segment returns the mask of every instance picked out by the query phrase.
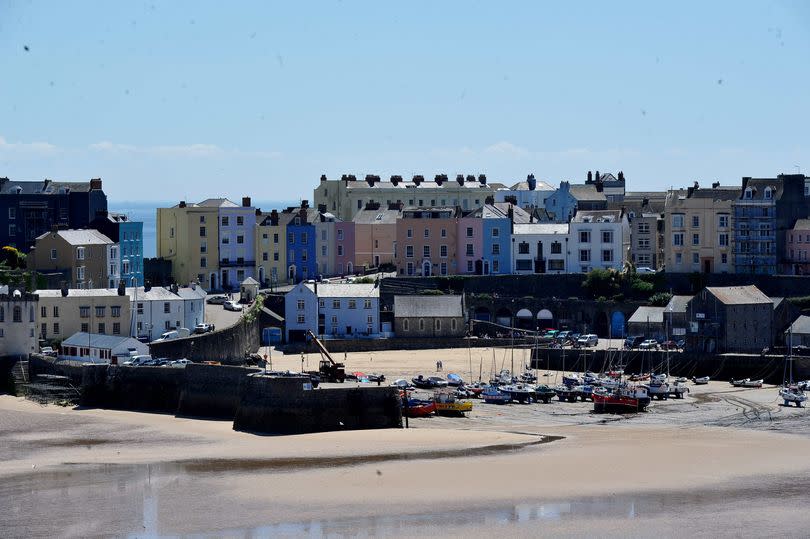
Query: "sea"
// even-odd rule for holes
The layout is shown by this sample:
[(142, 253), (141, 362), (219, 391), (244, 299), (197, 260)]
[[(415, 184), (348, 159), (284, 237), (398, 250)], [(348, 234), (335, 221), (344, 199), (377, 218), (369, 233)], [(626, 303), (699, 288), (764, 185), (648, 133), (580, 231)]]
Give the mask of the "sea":
[[(143, 221), (143, 253), (145, 258), (152, 258), (156, 256), (156, 222), (157, 208), (173, 207), (178, 202), (162, 202), (158, 201), (152, 202), (128, 202), (118, 203), (114, 201), (108, 201), (108, 211), (125, 214), (133, 221)], [(291, 206), (299, 206), (299, 201), (253, 201), (254, 206), (260, 208), (264, 211), (269, 211), (273, 209), (281, 210)]]

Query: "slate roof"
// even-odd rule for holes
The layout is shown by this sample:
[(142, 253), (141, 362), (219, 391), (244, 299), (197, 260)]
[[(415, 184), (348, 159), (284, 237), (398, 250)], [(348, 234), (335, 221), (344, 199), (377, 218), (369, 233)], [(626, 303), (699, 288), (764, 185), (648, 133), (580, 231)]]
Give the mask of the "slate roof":
[(90, 192), (90, 182), (59, 182), (48, 180), (20, 181), (10, 180), (7, 178), (0, 178), (0, 194), (16, 194), (17, 188), (21, 189), (20, 194), (46, 194), (50, 195), (59, 194), (60, 189), (66, 188), (73, 192)]
[(400, 212), (398, 209), (386, 209), (381, 208), (376, 210), (366, 209), (359, 210), (353, 219), (352, 219), (355, 224), (395, 224)]
[[(111, 289), (102, 288), (98, 289), (68, 289), (68, 297), (110, 297), (118, 295), (116, 289)], [(40, 298), (62, 297), (61, 290), (57, 289), (41, 289), (36, 291)]]
[(706, 290), (713, 295), (722, 303), (728, 305), (761, 304), (772, 304), (772, 300), (755, 286), (750, 285), (748, 286), (716, 287), (707, 287)]
[[(68, 230), (60, 230), (55, 233), (71, 245), (105, 245), (114, 243), (110, 238), (94, 229), (85, 229), (79, 230), (72, 229)], [(42, 239), (54, 232), (46, 232), (35, 239)]]
[(570, 185), (569, 191), (572, 196), (579, 201), (606, 201), (606, 196), (602, 193), (597, 191), (595, 185)]
[(668, 312), (671, 308), (672, 313), (686, 313), (688, 303), (694, 296), (684, 295), (673, 295), (669, 303), (667, 304), (666, 309)]
[[(783, 193), (784, 183), (781, 179), (762, 179), (752, 178), (745, 181), (745, 189), (741, 189), (740, 200), (772, 200), (774, 201), (780, 199)], [(772, 188), (772, 199), (765, 199), (764, 194), (767, 187)], [(744, 198), (746, 189), (751, 188), (752, 192), (752, 198), (748, 199)]]
[(628, 321), (628, 323), (648, 323), (662, 324), (664, 320), (664, 313), (667, 308), (663, 307), (641, 306), (635, 311)]
[(206, 290), (199, 286), (195, 286), (197, 287), (193, 289), (189, 287), (178, 288), (178, 295), (182, 298), (187, 300), (191, 300), (204, 299), (207, 294)]
[(417, 295), (411, 295), (407, 296), (394, 296), (394, 316), (403, 318), (426, 317), (426, 318), (433, 317), (463, 317), (461, 295), (445, 295), (439, 296)]
[[(147, 293), (144, 289), (144, 287), (137, 287), (137, 301), (170, 301), (183, 299), (178, 295), (176, 295), (166, 288), (162, 287), (152, 287)], [(128, 287), (126, 290), (134, 302), (136, 294), (136, 288)]]
[(785, 333), (787, 334), (791, 332), (794, 334), (810, 335), (810, 316), (802, 315), (797, 318), (791, 325)]
[(62, 342), (62, 346), (66, 345), (71, 346), (87, 346), (89, 341), (90, 347), (105, 349), (112, 349), (129, 341), (139, 342), (136, 339), (126, 336), (104, 335), (100, 334), (89, 334), (85, 332), (77, 332)]
[(793, 227), (793, 230), (810, 230), (810, 219), (798, 219), (795, 223)]
[(616, 223), (621, 222), (621, 210), (579, 210), (571, 221), (575, 223), (584, 223), (588, 222), (593, 223)]
[(528, 234), (545, 234), (550, 235), (555, 234), (566, 235), (569, 231), (569, 224), (543, 223), (532, 223), (530, 224), (515, 224), (513, 233), (516, 236)]
[[(552, 185), (542, 180), (536, 180), (536, 184), (535, 191), (554, 191), (555, 189)], [(516, 183), (509, 188), (509, 190), (514, 191), (529, 191), (529, 186), (527, 181), (522, 181)]]
[(254, 279), (251, 277), (247, 277), (247, 278), (243, 280), (241, 284), (244, 285), (259, 285), (259, 282)]
[[(372, 283), (317, 283), (317, 296), (320, 298), (368, 298), (379, 297), (379, 288)], [(305, 283), (306, 287), (315, 292), (315, 283)]]

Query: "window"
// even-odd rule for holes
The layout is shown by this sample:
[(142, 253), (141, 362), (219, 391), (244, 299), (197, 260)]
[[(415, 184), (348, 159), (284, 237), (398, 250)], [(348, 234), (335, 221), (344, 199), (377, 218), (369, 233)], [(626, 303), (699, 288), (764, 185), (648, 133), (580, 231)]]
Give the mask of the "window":
[(59, 317), (59, 308), (58, 306), (54, 306), (53, 309), (53, 317)]
[(164, 324), (164, 326), (166, 330), (170, 330), (171, 328), (171, 326), (170, 321), (166, 320)]
[(337, 255), (339, 256), (343, 256), (344, 252), (344, 250), (343, 245), (338, 245), (337, 248)]
[(206, 217), (203, 215), (202, 214), (199, 218), (199, 223), (203, 224), (204, 223), (206, 222)]
[(344, 232), (342, 229), (338, 229), (337, 232), (337, 239), (339, 240), (343, 240), (344, 238)]
[(443, 275), (447, 275), (447, 264), (446, 262), (442, 262), (440, 265), (440, 274)]
[(294, 244), (295, 242), (295, 234), (291, 232), (289, 233), (288, 234), (288, 243), (290, 244)]
[(700, 225), (700, 220), (699, 215), (693, 215), (692, 218), (692, 227), (699, 227)]
[(332, 304), (333, 309), (340, 309), (341, 307), (341, 303), (339, 299), (333, 299)]
[(554, 271), (562, 271), (565, 269), (564, 266), (564, 260), (549, 260), (549, 270)]
[(699, 264), (700, 260), (699, 259), (699, 253), (695, 252), (693, 252), (692, 255), (692, 260), (693, 264)]
[(424, 230), (424, 238), (429, 238), (430, 234), (429, 235), (429, 230), (430, 229), (426, 228)]
[(419, 329), (420, 331), (424, 331), (425, 326), (424, 321), (424, 319), (419, 319)]
[(499, 267), (499, 260), (493, 260), (492, 263), (492, 272), (494, 273), (498, 273), (500, 272)]
[(649, 223), (638, 223), (637, 227), (638, 233), (642, 234), (646, 234), (649, 233), (650, 229)]
[(47, 323), (42, 323), (41, 326), (40, 332), (41, 338), (45, 338), (47, 334)]
[(301, 235), (301, 242), (304, 246), (305, 245), (308, 243), (308, 235), (306, 232), (302, 232)]
[(609, 250), (602, 250), (602, 262), (613, 262), (613, 250), (607, 249)]
[(364, 299), (364, 309), (371, 309), (372, 307), (372, 300), (370, 299)]
[(19, 306), (14, 306), (13, 309), (13, 322), (17, 323), (21, 323), (22, 321), (22, 308)]
[(768, 199), (769, 200), (773, 198), (773, 192), (771, 188), (772, 187), (766, 187), (764, 191), (764, 199)]
[(222, 244), (224, 245), (229, 244), (230, 240), (230, 237), (226, 235), (223, 235), (221, 241)]
[(201, 226), (200, 228), (199, 226), (199, 233), (200, 237), (206, 237), (206, 228), (205, 226)]
[(51, 260), (55, 260), (57, 257), (57, 250), (55, 249), (51, 249), (50, 254), (50, 258)]
[(274, 252), (274, 258), (273, 256), (274, 261), (279, 261), (279, 254), (278, 252)]
[(242, 235), (237, 235), (237, 244), (244, 244), (244, 236)]
[(85, 258), (85, 247), (77, 247), (77, 259), (80, 260), (84, 260)]
[(466, 256), (474, 256), (474, 248), (473, 244), (469, 243), (467, 243), (466, 246)]
[(363, 200), (359, 199), (357, 201), (357, 209), (362, 209), (363, 206), (362, 201)]
[(40, 310), (41, 312), (41, 318), (46, 318), (47, 316), (47, 307), (43, 306), (42, 305)]
[(90, 307), (88, 306), (80, 306), (79, 311), (80, 309), (80, 318), (89, 318), (90, 316)]
[(16, 208), (9, 208), (8, 212), (9, 216), (9, 219), (15, 219), (16, 217)]
[(556, 241), (551, 244), (551, 254), (562, 254), (561, 251), (561, 243)]
[(673, 228), (683, 228), (684, 224), (684, 215), (682, 214), (676, 214), (672, 216), (672, 224)]
[(323, 299), (319, 299), (319, 308), (323, 309), (325, 306), (325, 300)]
[(466, 227), (466, 237), (470, 238), (473, 237), (473, 228), (471, 227)]
[(244, 216), (237, 216), (237, 226), (243, 226), (244, 224)]
[(305, 302), (303, 299), (299, 299), (298, 301), (297, 299), (297, 310), (304, 310), (305, 308)]
[(745, 190), (744, 194), (744, 198), (747, 199), (752, 199), (753, 197), (753, 190), (749, 187)]
[(639, 239), (638, 242), (638, 248), (641, 249), (649, 249), (650, 245), (650, 240), (649, 238), (645, 238), (643, 239)]
[(522, 242), (518, 244), (518, 254), (529, 254), (530, 250), (529, 249), (529, 243), (527, 242)]
[(721, 253), (721, 264), (727, 264), (728, 260), (728, 254), (726, 253)]
[(113, 334), (116, 335), (120, 335), (121, 331), (121, 326), (119, 322), (115, 322), (114, 324), (113, 322)]
[(105, 334), (105, 324), (103, 323), (98, 323), (98, 333), (101, 334)]
[(492, 244), (492, 255), (499, 255), (500, 253), (500, 244), (494, 243), (496, 244)]
[(430, 257), (430, 246), (428, 245), (424, 245), (423, 248), (423, 257), (428, 258)]
[(273, 236), (273, 242), (274, 244), (278, 244), (279, 242), (279, 235), (278, 233), (274, 233)]
[(729, 225), (729, 216), (727, 215), (719, 215), (718, 218), (718, 226), (721, 228), (727, 228)]
[(224, 226), (229, 226), (229, 217), (227, 216), (223, 216), (221, 219), (221, 225)]
[(589, 243), (590, 241), (590, 231), (580, 231), (579, 234), (579, 242), (582, 243)]
[(441, 245), (440, 248), (440, 256), (443, 257), (447, 257), (448, 255), (448, 246), (446, 245)]
[(406, 274), (409, 275), (413, 275), (414, 273), (414, 266), (412, 262), (408, 262), (406, 265)]
[(409, 331), (409, 321), (408, 319), (404, 319), (402, 323), (403, 332), (404, 331)]
[(582, 262), (589, 262), (591, 258), (590, 255), (590, 250), (584, 249), (579, 251), (579, 261)]
[(673, 246), (683, 246), (684, 242), (683, 233), (677, 233), (672, 236), (673, 240), (672, 242)]
[(200, 260), (200, 267), (202, 268), (206, 268), (207, 266), (207, 261), (206, 257), (201, 257)]
[(348, 309), (356, 309), (357, 306), (356, 301), (355, 299), (349, 299), (348, 302)]
[(322, 245), (321, 248), (321, 255), (322, 257), (326, 257), (327, 253), (327, 247), (326, 245)]
[(77, 272), (77, 280), (81, 281), (84, 280), (85, 274), (85, 266), (81, 266), (76, 268)]
[(694, 234), (692, 234), (692, 245), (695, 246), (700, 245), (700, 235), (696, 233)]
[(719, 245), (722, 247), (727, 247), (729, 244), (729, 236), (727, 233), (723, 233), (719, 235)]
[(442, 238), (448, 237), (447, 236), (447, 230), (444, 228), (441, 229), (441, 234), (440, 234)]
[(440, 331), (441, 329), (441, 320), (439, 319), (435, 319), (434, 324), (435, 329), (436, 331)]
[(308, 255), (307, 251), (302, 251), (301, 256), (301, 258), (302, 262), (306, 262), (308, 259)]
[(682, 253), (676, 253), (675, 256), (675, 260), (676, 264), (680, 265), (682, 262)]
[(412, 238), (413, 236), (413, 230), (410, 228), (408, 228), (406, 232), (406, 237), (408, 238)]
[(262, 260), (264, 261), (268, 261), (269, 259), (269, 254), (267, 252), (263, 252), (262, 255)]
[(104, 317), (105, 315), (106, 307), (104, 306), (96, 306), (95, 309), (95, 316), (98, 317)]
[(163, 308), (163, 312), (168, 314), (169, 312), (170, 314), (170, 303), (168, 302), (164, 302)]
[(406, 258), (413, 258), (413, 247), (412, 245), (408, 245), (407, 247), (406, 245)]
[(304, 324), (305, 322), (305, 315), (301, 314), (298, 314), (297, 317), (297, 323), (300, 324)]

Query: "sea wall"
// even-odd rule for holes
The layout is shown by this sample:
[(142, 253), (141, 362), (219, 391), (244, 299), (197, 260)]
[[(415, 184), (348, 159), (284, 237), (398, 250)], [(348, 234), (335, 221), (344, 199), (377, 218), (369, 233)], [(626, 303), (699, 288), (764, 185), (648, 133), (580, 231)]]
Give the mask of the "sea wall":
[(239, 405), (243, 382), (247, 379), (247, 374), (261, 369), (232, 366), (223, 366), (199, 364), (190, 364), (185, 367), (186, 379), (181, 391), (177, 411), (177, 415), (230, 419), (235, 417)]
[[(447, 338), (428, 338), (352, 339), (330, 339), (322, 341), (327, 350), (333, 354), (341, 354), (345, 352), (362, 352), (400, 350), (414, 350), (459, 348), (502, 347), (523, 345), (527, 346), (533, 343), (534, 339), (482, 339), (476, 338), (470, 339), (449, 337)], [(313, 343), (293, 343), (283, 346), (284, 354), (318, 353), (317, 349)], [(334, 358), (339, 361), (338, 357)]]
[(234, 423), (234, 429), (255, 432), (288, 434), (340, 430), (388, 428), (401, 428), (401, 413), (397, 388), (390, 387), (336, 388), (312, 390), (307, 377), (275, 378), (267, 376), (249, 376), (242, 386), (241, 399)]
[(180, 359), (184, 358), (195, 362), (216, 361), (226, 364), (240, 364), (244, 362), (246, 352), (251, 353), (257, 351), (260, 345), (260, 324), (258, 318), (249, 321), (243, 318), (240, 322), (231, 327), (212, 332), (164, 342), (150, 344), (150, 354), (156, 358)]

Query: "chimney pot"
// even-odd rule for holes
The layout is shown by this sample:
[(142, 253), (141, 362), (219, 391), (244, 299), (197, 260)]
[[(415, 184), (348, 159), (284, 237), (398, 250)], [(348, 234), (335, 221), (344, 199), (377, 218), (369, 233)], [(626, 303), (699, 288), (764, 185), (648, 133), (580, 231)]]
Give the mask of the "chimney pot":
[(251, 197), (242, 197), (242, 206), (245, 207), (250, 207), (251, 205)]
[(182, 200), (181, 200), (179, 204), (179, 208), (185, 208), (186, 206), (186, 201)]

